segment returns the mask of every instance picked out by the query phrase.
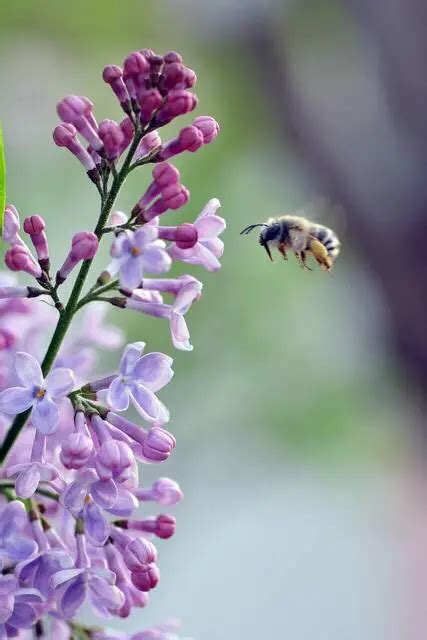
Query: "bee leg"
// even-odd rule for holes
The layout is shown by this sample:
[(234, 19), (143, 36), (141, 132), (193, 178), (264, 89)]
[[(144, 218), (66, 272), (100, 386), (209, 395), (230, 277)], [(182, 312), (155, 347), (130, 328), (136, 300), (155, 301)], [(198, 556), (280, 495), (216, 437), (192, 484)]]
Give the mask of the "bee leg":
[(285, 245), (282, 243), (278, 245), (278, 249), (279, 251), (283, 256), (284, 260), (286, 260), (287, 262), (288, 259), (285, 248)]
[(297, 252), (294, 252), (297, 260), (300, 265), (300, 266), (303, 270), (305, 268), (303, 259), (301, 253)]
[(302, 251), (300, 255), (301, 255), (301, 261), (303, 268), (312, 271), (312, 268), (308, 266), (306, 262), (307, 256), (306, 252), (304, 251)]

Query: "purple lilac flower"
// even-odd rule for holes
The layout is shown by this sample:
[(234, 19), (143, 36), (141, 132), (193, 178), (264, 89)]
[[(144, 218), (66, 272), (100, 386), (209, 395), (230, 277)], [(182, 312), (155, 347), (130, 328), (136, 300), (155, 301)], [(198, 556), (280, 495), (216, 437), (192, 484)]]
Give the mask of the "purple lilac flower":
[(142, 356), (146, 343), (138, 342), (128, 345), (124, 350), (119, 367), (119, 375), (113, 379), (108, 389), (108, 394), (107, 398), (109, 406), (117, 411), (125, 411), (131, 401), (144, 420), (163, 424), (169, 420), (169, 414), (167, 410), (154, 393), (164, 387), (172, 378), (173, 372), (171, 367), (173, 360), (164, 354), (160, 353), (150, 353)]
[(179, 260), (186, 263), (202, 265), (209, 271), (217, 271), (221, 266), (218, 258), (222, 256), (224, 246), (222, 241), (217, 237), (223, 232), (226, 227), (224, 219), (215, 214), (220, 205), (219, 200), (211, 198), (194, 223), (198, 233), (198, 241), (191, 249), (181, 249), (174, 243), (168, 250), (169, 254), (173, 260)]
[(21, 561), (29, 558), (35, 554), (37, 550), (37, 543), (23, 533), (28, 525), (28, 517), (24, 506), (22, 502), (15, 500), (5, 506), (0, 515), (0, 568), (6, 559), (15, 562)]
[(31, 418), (34, 425), (40, 432), (47, 435), (55, 431), (59, 418), (59, 411), (55, 400), (66, 396), (73, 389), (74, 383), (73, 372), (69, 369), (61, 368), (53, 369), (44, 379), (39, 363), (32, 355), (22, 352), (17, 352), (14, 364), (16, 375), (23, 386), (12, 387), (0, 393), (0, 411), (11, 415), (15, 415), (32, 407)]
[(128, 231), (120, 233), (113, 243), (111, 250), (112, 260), (106, 270), (113, 276), (118, 272), (121, 286), (125, 289), (131, 291), (139, 286), (145, 272), (159, 274), (168, 271), (171, 265), (171, 260), (161, 243), (157, 241), (158, 236), (156, 228), (152, 226), (147, 226), (134, 232)]
[(147, 302), (138, 298), (138, 291), (134, 292), (131, 298), (126, 299), (126, 308), (132, 309), (138, 311), (157, 317), (165, 318), (169, 320), (172, 340), (174, 347), (181, 350), (191, 351), (193, 348), (190, 342), (190, 336), (184, 316), (190, 308), (193, 302), (199, 298), (201, 294), (202, 286), (200, 282), (196, 281), (185, 285), (181, 288), (172, 305), (153, 302)]
[(41, 615), (43, 612), (43, 605), (44, 601), (42, 595), (35, 589), (30, 589), (20, 588), (16, 577), (12, 575), (2, 575), (0, 578), (0, 639), (16, 636), (21, 629), (30, 629)]

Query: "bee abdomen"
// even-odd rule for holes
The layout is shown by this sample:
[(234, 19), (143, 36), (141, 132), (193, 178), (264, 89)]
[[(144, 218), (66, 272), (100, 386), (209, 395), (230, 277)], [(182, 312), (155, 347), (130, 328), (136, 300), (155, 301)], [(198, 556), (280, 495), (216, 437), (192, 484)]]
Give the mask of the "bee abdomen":
[(312, 235), (315, 237), (323, 244), (331, 258), (335, 258), (339, 253), (340, 243), (335, 233), (330, 229), (321, 225), (314, 225), (311, 231)]

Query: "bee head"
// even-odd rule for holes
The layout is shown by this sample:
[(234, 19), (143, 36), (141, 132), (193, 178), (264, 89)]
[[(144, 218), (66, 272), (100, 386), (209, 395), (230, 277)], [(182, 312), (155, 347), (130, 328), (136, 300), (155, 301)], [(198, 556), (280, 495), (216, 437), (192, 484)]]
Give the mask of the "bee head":
[(269, 245), (269, 242), (273, 241), (277, 241), (280, 235), (280, 224), (276, 223), (267, 224), (265, 223), (258, 223), (256, 224), (250, 225), (241, 231), (241, 234), (248, 235), (254, 228), (259, 227), (264, 227), (259, 236), (259, 241), (260, 245), (264, 247), (270, 260), (273, 261)]

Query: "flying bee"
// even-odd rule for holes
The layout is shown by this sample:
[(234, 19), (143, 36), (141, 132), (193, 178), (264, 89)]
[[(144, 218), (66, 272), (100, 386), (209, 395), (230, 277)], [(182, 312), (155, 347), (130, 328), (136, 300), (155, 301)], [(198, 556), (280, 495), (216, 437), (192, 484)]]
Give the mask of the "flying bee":
[(241, 234), (248, 235), (255, 227), (263, 227), (259, 237), (259, 242), (265, 249), (271, 261), (273, 261), (270, 247), (276, 247), (287, 261), (287, 251), (292, 251), (295, 255), (302, 268), (310, 269), (306, 262), (308, 254), (312, 254), (322, 269), (329, 272), (335, 259), (338, 255), (340, 250), (340, 243), (335, 233), (329, 228), (310, 221), (302, 217), (290, 215), (286, 215), (276, 218), (271, 218), (265, 223), (252, 224), (242, 230)]

